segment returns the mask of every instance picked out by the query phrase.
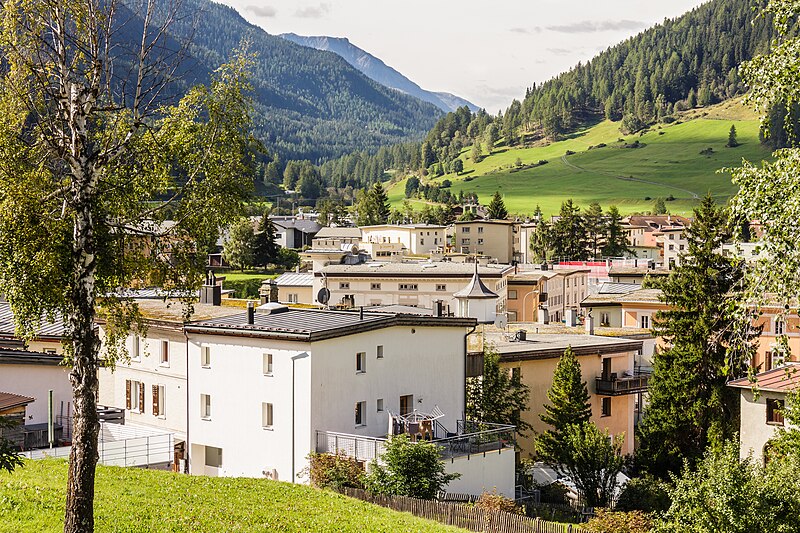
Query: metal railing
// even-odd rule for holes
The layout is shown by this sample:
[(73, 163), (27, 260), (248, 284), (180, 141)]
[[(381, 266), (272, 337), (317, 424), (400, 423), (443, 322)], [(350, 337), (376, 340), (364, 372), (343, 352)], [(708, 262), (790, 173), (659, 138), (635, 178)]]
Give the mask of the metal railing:
[(640, 392), (644, 392), (648, 389), (650, 374), (642, 372), (636, 372), (629, 376), (619, 376), (615, 373), (608, 375), (602, 375), (596, 378), (596, 388), (597, 394), (615, 396), (620, 395), (635, 394)]
[[(512, 425), (506, 425), (458, 421), (456, 434), (447, 433), (443, 437), (439, 431), (435, 431), (435, 437), (429, 441), (439, 446), (443, 459), (465, 456), (514, 447), (515, 443), (516, 428)], [(373, 437), (317, 430), (316, 435), (316, 452), (321, 453), (342, 454), (360, 461), (369, 461), (379, 458), (386, 450), (387, 438)]]

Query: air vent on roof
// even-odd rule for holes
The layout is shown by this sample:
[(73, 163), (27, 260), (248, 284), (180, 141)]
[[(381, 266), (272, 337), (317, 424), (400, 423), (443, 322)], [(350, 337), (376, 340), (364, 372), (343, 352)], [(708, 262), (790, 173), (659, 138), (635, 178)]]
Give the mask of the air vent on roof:
[(375, 262), (371, 262), (373, 263), (368, 263), (368, 266), (372, 268), (378, 268), (383, 266), (384, 264), (385, 263)]
[(259, 306), (255, 309), (260, 314), (264, 314), (268, 315), (288, 311), (288, 306), (275, 302), (271, 302)]

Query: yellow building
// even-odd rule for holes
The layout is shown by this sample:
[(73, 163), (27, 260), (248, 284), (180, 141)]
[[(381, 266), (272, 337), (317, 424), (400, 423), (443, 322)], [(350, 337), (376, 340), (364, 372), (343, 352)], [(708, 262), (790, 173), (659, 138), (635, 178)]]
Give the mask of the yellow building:
[(502, 220), (475, 220), (454, 222), (454, 250), (467, 254), (476, 255), (484, 255), (496, 259), (498, 263), (509, 264), (519, 259), (515, 245), (516, 226), (514, 222)]

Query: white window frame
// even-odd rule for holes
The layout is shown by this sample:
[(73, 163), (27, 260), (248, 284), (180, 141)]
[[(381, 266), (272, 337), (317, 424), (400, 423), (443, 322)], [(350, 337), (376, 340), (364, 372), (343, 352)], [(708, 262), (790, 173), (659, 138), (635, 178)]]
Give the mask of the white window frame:
[(339, 290), (349, 290), (350, 288), (350, 283), (348, 282), (339, 282)]
[(361, 402), (356, 402), (354, 410), (354, 421), (355, 427), (365, 427), (367, 424), (366, 401), (359, 401)]
[(211, 361), (210, 346), (201, 346), (201, 359), (200, 357), (201, 368), (207, 369), (211, 367)]
[(376, 352), (376, 358), (379, 359), (383, 359), (384, 357), (384, 345), (377, 345)]
[(162, 419), (166, 419), (166, 388), (163, 384), (161, 385), (157, 385), (158, 395), (158, 418)]
[(356, 352), (356, 373), (361, 374), (366, 373), (366, 352)]
[(447, 290), (447, 285), (445, 284), (436, 284), (436, 291), (439, 292), (446, 292)]
[(169, 367), (170, 363), (170, 357), (169, 340), (161, 340), (161, 346), (160, 361), (159, 365), (163, 367)]
[(274, 368), (274, 358), (272, 353), (263, 353), (262, 358), (262, 367), (263, 375), (268, 376), (273, 376)]
[(132, 335), (132, 345), (130, 357), (132, 361), (141, 362), (141, 337), (137, 334)]
[(776, 335), (784, 335), (786, 330), (785, 326), (786, 324), (782, 317), (776, 317), (773, 322), (773, 330)]
[(380, 291), (381, 290), (381, 283), (379, 282), (372, 282), (370, 285), (370, 290)]
[(131, 380), (131, 406), (130, 411), (136, 413), (144, 413), (144, 406), (140, 404), (140, 395), (142, 395), (143, 383), (137, 380)]
[(650, 329), (650, 316), (648, 315), (641, 315), (640, 318), (640, 325), (641, 329)]
[(211, 396), (208, 394), (200, 394), (200, 416), (202, 420), (211, 420), (212, 414), (212, 407)]
[(262, 428), (266, 430), (272, 430), (274, 426), (274, 407), (272, 403), (266, 402), (262, 402)]

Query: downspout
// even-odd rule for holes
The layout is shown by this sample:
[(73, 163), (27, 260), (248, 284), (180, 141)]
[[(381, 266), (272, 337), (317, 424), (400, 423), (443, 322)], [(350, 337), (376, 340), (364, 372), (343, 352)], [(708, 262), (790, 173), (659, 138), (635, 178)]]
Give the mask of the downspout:
[(466, 413), (467, 405), (467, 376), (468, 344), (468, 336), (475, 332), (477, 328), (477, 323), (465, 334), (463, 346), (464, 346), (464, 369), (463, 374), (464, 378), (463, 387), (464, 408), (463, 415), (463, 420), (466, 424), (467, 417)]
[(184, 469), (184, 474), (189, 474), (189, 456), (190, 450), (189, 427), (189, 422), (190, 416), (189, 411), (189, 382), (190, 384), (189, 375), (189, 344), (188, 335), (184, 327), (183, 331), (186, 342), (185, 341), (186, 351), (186, 437), (184, 455), (185, 464)]

